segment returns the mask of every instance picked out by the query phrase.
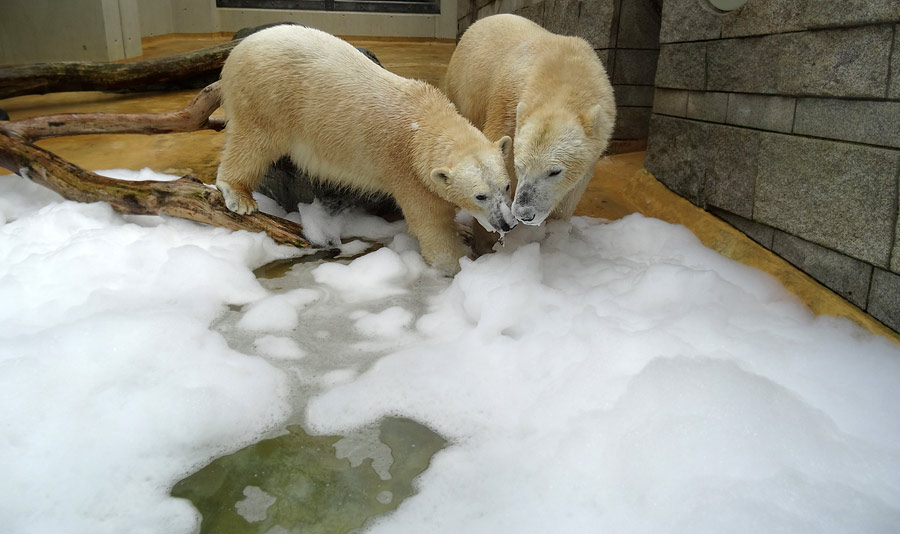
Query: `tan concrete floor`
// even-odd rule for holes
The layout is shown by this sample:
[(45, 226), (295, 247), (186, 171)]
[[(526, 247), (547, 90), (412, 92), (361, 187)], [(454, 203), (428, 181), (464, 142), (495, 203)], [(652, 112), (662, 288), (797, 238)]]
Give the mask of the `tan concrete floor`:
[[(815, 313), (849, 318), (871, 331), (900, 344), (900, 336), (723, 221), (674, 194), (643, 169), (644, 152), (635, 152), (607, 157), (598, 164), (593, 180), (575, 213), (614, 220), (635, 212), (688, 227), (709, 247), (728, 257), (769, 273), (800, 298)], [(205, 131), (181, 134), (157, 135), (93, 135), (43, 140), (39, 145), (85, 168), (93, 170), (115, 168), (138, 169), (147, 166), (158, 172), (177, 174), (192, 174), (206, 181), (213, 181), (224, 134)], [(180, 108), (190, 102), (196, 91), (181, 91), (170, 93), (111, 94), (96, 92), (65, 93), (19, 97), (0, 101), (0, 106), (15, 120), (41, 115), (77, 112), (161, 112)], [(347, 37), (352, 44), (372, 50), (386, 68), (400, 75), (424, 80), (439, 86), (455, 45), (449, 41)], [(177, 35), (146, 39), (142, 58), (161, 57), (226, 41), (231, 34), (201, 35)]]

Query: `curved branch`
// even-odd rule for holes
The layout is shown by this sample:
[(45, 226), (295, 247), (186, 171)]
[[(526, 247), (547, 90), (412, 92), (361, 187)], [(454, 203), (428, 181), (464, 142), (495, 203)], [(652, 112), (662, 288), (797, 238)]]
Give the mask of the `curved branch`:
[(150, 134), (194, 131), (202, 129), (223, 130), (225, 120), (208, 118), (220, 105), (220, 95), (219, 82), (215, 82), (201, 90), (191, 103), (183, 109), (166, 113), (144, 114), (70, 113), (39, 117), (17, 121), (0, 123), (0, 131), (29, 143), (46, 138), (89, 134), (122, 133)]
[(230, 229), (267, 233), (276, 243), (300, 247), (309, 247), (309, 243), (301, 236), (301, 226), (289, 221), (258, 212), (251, 215), (241, 216), (228, 210), (219, 191), (188, 175), (174, 181), (128, 181), (106, 178), (85, 170), (41, 148), (0, 132), (0, 165), (58, 193), (66, 199), (83, 202), (107, 202), (119, 213), (150, 215), (163, 214)]

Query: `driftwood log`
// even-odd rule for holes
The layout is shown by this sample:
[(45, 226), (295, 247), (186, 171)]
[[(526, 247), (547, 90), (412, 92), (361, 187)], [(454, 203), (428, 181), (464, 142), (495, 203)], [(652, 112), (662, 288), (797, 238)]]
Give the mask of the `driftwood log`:
[(210, 120), (209, 116), (219, 105), (219, 90), (217, 83), (206, 88), (185, 108), (176, 112), (157, 114), (107, 114), (101, 113), (69, 114), (0, 123), (0, 166), (57, 192), (66, 199), (83, 202), (107, 202), (119, 213), (150, 215), (167, 215), (231, 229), (266, 233), (277, 243), (308, 248), (308, 243), (301, 235), (302, 228), (293, 222), (261, 213), (242, 216), (228, 210), (219, 191), (191, 176), (186, 176), (174, 181), (129, 181), (106, 178), (85, 170), (31, 143), (42, 138), (93, 133), (156, 133), (193, 131), (206, 128), (221, 129), (221, 121)]
[[(239, 30), (231, 41), (192, 51), (167, 57), (123, 63), (79, 62), (55, 62), (0, 68), (0, 100), (23, 95), (70, 91), (113, 91), (132, 90), (145, 91), (201, 88), (217, 80), (224, 62), (234, 47), (245, 37), (268, 27), (284, 24), (300, 25), (292, 22), (278, 22)], [(364, 48), (356, 47), (359, 51), (380, 66), (380, 62), (372, 52)]]
[(210, 47), (168, 57), (124, 63), (68, 62), (45, 63), (0, 69), (0, 99), (31, 94), (41, 94), (66, 91), (105, 91), (129, 89), (139, 89), (146, 90), (148, 86), (208, 76), (216, 79), (226, 58), (239, 41), (231, 41)]

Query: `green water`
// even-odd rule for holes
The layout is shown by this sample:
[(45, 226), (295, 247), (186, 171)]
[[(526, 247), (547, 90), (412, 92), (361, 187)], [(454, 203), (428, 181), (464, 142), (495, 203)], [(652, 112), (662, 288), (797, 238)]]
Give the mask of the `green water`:
[(378, 441), (390, 450), (389, 458), (382, 460), (378, 475), (370, 457), (353, 467), (349, 458), (337, 458), (335, 444), (343, 438), (339, 436), (310, 436), (299, 426), (288, 426), (289, 434), (261, 441), (232, 454), (218, 459), (176, 484), (171, 492), (173, 496), (189, 499), (202, 515), (201, 533), (223, 534), (268, 533), (338, 534), (357, 530), (370, 518), (393, 510), (413, 493), (412, 480), (427, 468), (434, 454), (445, 446), (445, 440), (426, 427), (409, 420), (392, 418), (383, 420), (378, 430)]

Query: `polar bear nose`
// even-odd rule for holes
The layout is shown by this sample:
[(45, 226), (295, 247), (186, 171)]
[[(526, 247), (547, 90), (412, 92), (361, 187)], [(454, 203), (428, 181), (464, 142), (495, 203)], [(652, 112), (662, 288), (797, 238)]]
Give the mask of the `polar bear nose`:
[(531, 207), (518, 205), (514, 207), (514, 214), (517, 219), (523, 222), (529, 222), (535, 219), (535, 210)]
[(504, 220), (501, 220), (499, 224), (500, 228), (500, 230), (504, 232), (508, 232), (511, 228), (509, 224)]

